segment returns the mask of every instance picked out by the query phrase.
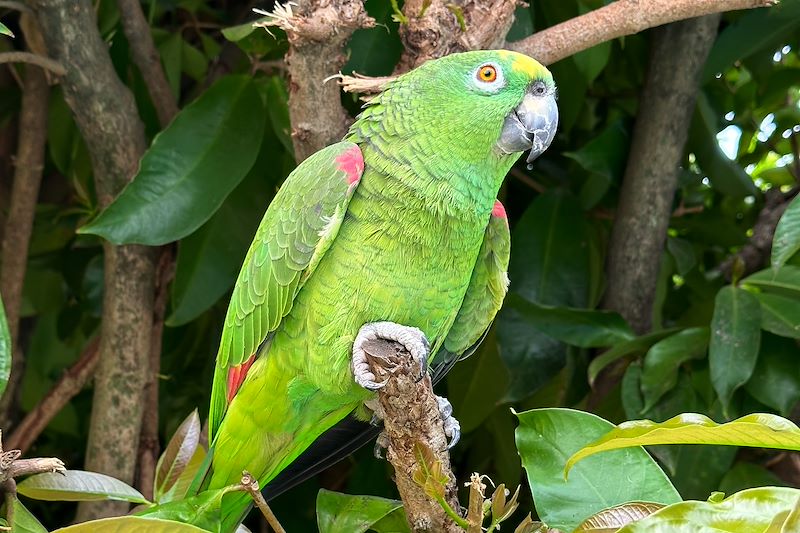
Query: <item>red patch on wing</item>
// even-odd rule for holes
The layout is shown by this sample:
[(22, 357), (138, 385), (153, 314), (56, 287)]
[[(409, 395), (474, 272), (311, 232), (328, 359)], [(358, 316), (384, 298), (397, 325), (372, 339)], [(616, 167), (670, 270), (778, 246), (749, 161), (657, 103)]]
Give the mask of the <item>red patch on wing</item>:
[(506, 211), (502, 203), (498, 200), (496, 200), (492, 210), (492, 216), (504, 219), (508, 218), (507, 217)]
[(248, 372), (255, 360), (256, 354), (253, 354), (250, 358), (241, 364), (229, 369), (227, 381), (227, 402), (230, 403), (238, 391), (239, 388), (245, 379)]
[(338, 169), (346, 174), (346, 178), (349, 185), (353, 185), (359, 181), (362, 175), (364, 168), (364, 163), (363, 156), (360, 150), (356, 145), (341, 154), (335, 159), (338, 164)]

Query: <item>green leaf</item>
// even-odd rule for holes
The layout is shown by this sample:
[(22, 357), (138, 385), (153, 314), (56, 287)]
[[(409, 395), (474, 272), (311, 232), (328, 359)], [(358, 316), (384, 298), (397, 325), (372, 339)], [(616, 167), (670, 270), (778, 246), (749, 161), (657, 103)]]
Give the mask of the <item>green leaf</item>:
[(709, 361), (712, 384), (720, 399), (725, 417), (729, 416), (730, 402), (734, 391), (746, 383), (752, 374), (757, 360), (760, 338), (760, 309), (758, 301), (754, 295), (744, 290), (731, 286), (721, 288), (716, 297), (714, 312), (711, 324), (711, 338), (709, 348)]
[(266, 98), (268, 103), (268, 114), (273, 129), (279, 140), (286, 150), (294, 157), (294, 149), (291, 134), (292, 130), (288, 108), (288, 92), (285, 82), (281, 76), (271, 76), (260, 86), (262, 91), (266, 94)]
[(476, 353), (453, 367), (447, 375), (448, 398), (458, 416), (462, 432), (467, 433), (477, 428), (493, 411), (505, 392), (509, 379), (508, 374), (500, 358), (495, 332), (493, 327), (481, 344)]
[(640, 520), (665, 507), (664, 505), (647, 502), (629, 502), (603, 510), (593, 515), (580, 524), (572, 533), (613, 533), (622, 527), (637, 520)]
[(751, 178), (738, 163), (731, 160), (724, 154), (719, 146), (716, 136), (720, 129), (717, 122), (717, 117), (704, 92), (698, 94), (697, 107), (691, 123), (689, 138), (689, 143), (696, 157), (697, 163), (709, 178), (714, 188), (726, 195), (738, 198), (756, 194), (758, 192)]
[(776, 228), (772, 247), (771, 264), (773, 268), (777, 269), (781, 267), (795, 254), (800, 250), (800, 195), (797, 195), (791, 202), (781, 217)]
[(741, 461), (733, 465), (721, 481), (718, 487), (720, 491), (728, 494), (732, 494), (741, 490), (762, 486), (787, 486), (777, 476), (765, 468), (757, 464)]
[(55, 530), (51, 533), (134, 533), (138, 532), (157, 533), (208, 533), (207, 530), (181, 522), (132, 516), (123, 516), (119, 517), (108, 518), (81, 523)]
[(362, 533), (372, 529), (378, 533), (403, 532), (409, 531), (406, 520), (394, 522), (396, 526), (402, 524), (402, 529), (375, 529), (377, 523), (389, 515), (396, 514), (403, 516), (402, 502), (374, 496), (354, 496), (321, 489), (318, 494), (316, 506), (317, 522), (320, 533)]
[(765, 330), (781, 336), (796, 338), (800, 338), (800, 298), (788, 298), (780, 295), (765, 293), (761, 293), (755, 295), (761, 305), (761, 327)]
[(180, 89), (182, 66), (182, 56), (183, 40), (181, 32), (176, 32), (167, 35), (165, 39), (159, 43), (158, 48), (166, 77), (172, 94), (176, 101), (180, 99)]
[(640, 386), (644, 402), (643, 412), (650, 410), (665, 393), (674, 387), (677, 381), (679, 367), (689, 360), (705, 355), (709, 340), (709, 330), (706, 326), (698, 328), (688, 328), (655, 343), (646, 354), (643, 363)]
[(787, 417), (800, 399), (800, 367), (797, 363), (797, 347), (796, 340), (780, 337), (767, 333), (762, 336), (762, 342), (757, 364), (752, 376), (745, 386), (748, 393), (761, 403), (774, 409)]
[(162, 496), (173, 487), (195, 454), (198, 447), (201, 429), (201, 425), (196, 408), (181, 424), (177, 429), (157, 463), (153, 491), (155, 500), (160, 501)]
[(623, 124), (622, 120), (616, 120), (597, 136), (575, 151), (565, 152), (564, 155), (576, 161), (582, 169), (589, 173), (590, 177), (582, 187), (580, 195), (582, 207), (591, 208), (600, 201), (612, 183), (617, 183), (621, 182), (627, 158), (629, 145), (629, 135)]
[(11, 338), (1, 294), (0, 296), (0, 396), (6, 388), (10, 375), (12, 353)]
[(608, 346), (631, 340), (634, 336), (630, 327), (620, 315), (615, 312), (599, 310), (580, 309), (543, 305), (528, 301), (517, 294), (511, 293), (504, 304), (519, 311), (520, 315), (527, 320), (530, 326), (548, 335), (568, 344), (581, 347), (599, 347)]
[(761, 487), (740, 492), (720, 501), (685, 501), (668, 506), (641, 520), (631, 523), (616, 533), (650, 533), (654, 532), (687, 533), (738, 532), (787, 533), (797, 530), (781, 528), (789, 521), (792, 512), (800, 498), (800, 490), (782, 487)]
[(13, 38), (14, 36), (13, 32), (11, 32), (7, 26), (5, 26), (1, 21), (0, 24), (0, 35), (5, 35), (9, 36)]
[(550, 526), (566, 531), (571, 531), (587, 518), (604, 509), (632, 501), (647, 501), (663, 504), (670, 504), (680, 501), (680, 497), (663, 472), (643, 448), (631, 448), (593, 458), (577, 466), (568, 479), (563, 476), (566, 458), (593, 440), (606, 433), (614, 425), (592, 414), (568, 409), (547, 408), (533, 410), (517, 414), (520, 424), (516, 432), (517, 447), (525, 467), (539, 517)]
[(49, 501), (81, 501), (114, 500), (136, 503), (150, 503), (137, 490), (123, 482), (114, 478), (103, 474), (78, 470), (68, 470), (64, 473), (43, 473), (32, 476), (19, 483), (17, 487), (18, 493), (33, 499)]
[(13, 533), (47, 533), (47, 530), (31, 512), (15, 497), (13, 499)]
[(248, 76), (229, 76), (219, 80), (197, 100), (182, 110), (169, 126), (157, 136), (142, 159), (139, 173), (114, 202), (93, 221), (79, 229), (79, 233), (96, 234), (116, 244), (132, 244), (161, 245), (189, 235), (211, 217), (226, 197), (250, 170), (258, 154), (265, 122), (262, 100)]
[(670, 328), (663, 330), (651, 333), (625, 341), (614, 346), (591, 361), (588, 368), (588, 375), (589, 383), (592, 384), (602, 370), (610, 364), (622, 358), (638, 355), (644, 353), (655, 343), (679, 331), (681, 328)]
[(603, 70), (606, 66), (609, 60), (612, 44), (609, 40), (574, 54), (572, 57), (578, 69), (583, 75), (587, 83), (591, 84)]
[(704, 444), (758, 447), (792, 450), (800, 450), (800, 429), (791, 421), (773, 414), (757, 413), (748, 415), (724, 424), (717, 424), (705, 415), (694, 413), (684, 413), (659, 424), (648, 420), (641, 420), (624, 422), (604, 435), (573, 454), (566, 463), (565, 470), (567, 472), (580, 461), (597, 453), (610, 450), (617, 450), (631, 446), (647, 446), (671, 444)]
[[(509, 267), (510, 291), (531, 302), (548, 305), (582, 308), (589, 304), (591, 252), (592, 244), (591, 230), (577, 199), (561, 191), (549, 191), (535, 198), (517, 224), (512, 235), (512, 253)], [(566, 363), (566, 347), (555, 339), (531, 328), (528, 322), (517, 310), (505, 305), (498, 318), (498, 335), (501, 358), (509, 371), (510, 383), (505, 399), (510, 401), (519, 400), (534, 392), (562, 369)]]
[(768, 268), (755, 273), (744, 279), (741, 283), (755, 287), (765, 292), (769, 292), (789, 297), (800, 298), (800, 267), (789, 265), (785, 265), (779, 269)]
[[(148, 519), (172, 520), (177, 522), (190, 523), (210, 531), (219, 531), (221, 519), (221, 508), (222, 500), (225, 495), (236, 491), (235, 486), (230, 486), (220, 489), (203, 491), (199, 494), (188, 498), (171, 501), (140, 510), (137, 514), (141, 517)], [(242, 498), (247, 495), (241, 494)]]

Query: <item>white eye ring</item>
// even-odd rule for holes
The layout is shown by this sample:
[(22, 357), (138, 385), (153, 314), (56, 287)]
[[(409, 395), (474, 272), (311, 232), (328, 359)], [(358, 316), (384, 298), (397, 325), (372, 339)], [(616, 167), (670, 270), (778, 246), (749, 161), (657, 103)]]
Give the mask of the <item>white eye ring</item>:
[[(474, 88), (482, 92), (495, 93), (504, 87), (506, 83), (503, 71), (497, 63), (489, 62), (481, 65), (472, 72), (471, 78)], [(494, 76), (493, 80), (484, 79), (484, 72), (491, 71)]]

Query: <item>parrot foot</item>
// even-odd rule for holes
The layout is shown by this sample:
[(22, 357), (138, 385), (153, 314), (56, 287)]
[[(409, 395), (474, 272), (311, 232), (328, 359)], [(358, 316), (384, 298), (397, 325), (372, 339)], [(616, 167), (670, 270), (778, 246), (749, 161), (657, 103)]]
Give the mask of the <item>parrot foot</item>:
[(419, 364), (420, 368), (420, 379), (424, 376), (427, 366), (427, 359), (430, 348), (428, 341), (422, 331), (417, 328), (405, 326), (390, 322), (374, 322), (362, 326), (353, 344), (352, 369), (356, 383), (369, 390), (378, 390), (384, 386), (385, 382), (375, 382), (376, 377), (370, 370), (366, 354), (363, 347), (366, 342), (378, 339), (382, 339), (394, 341), (403, 345)]
[(448, 439), (448, 449), (454, 447), (460, 439), (460, 424), (457, 419), (453, 416), (453, 409), (451, 403), (444, 397), (440, 396), (436, 396), (437, 401), (441, 417), (443, 422), (445, 435)]

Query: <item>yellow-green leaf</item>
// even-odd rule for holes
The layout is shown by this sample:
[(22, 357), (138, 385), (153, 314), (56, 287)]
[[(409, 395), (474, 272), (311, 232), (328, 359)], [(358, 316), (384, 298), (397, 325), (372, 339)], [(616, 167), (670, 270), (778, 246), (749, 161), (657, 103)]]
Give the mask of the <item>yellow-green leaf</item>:
[(19, 483), (17, 487), (18, 493), (30, 498), (48, 501), (85, 501), (108, 500), (128, 501), (134, 503), (149, 503), (146, 498), (134, 488), (115, 478), (102, 474), (77, 470), (68, 470), (63, 473), (43, 473), (32, 476)]
[(628, 421), (618, 426), (599, 439), (585, 446), (570, 457), (565, 466), (566, 473), (579, 461), (600, 452), (635, 446), (643, 446), (673, 444), (703, 444), (758, 447), (792, 450), (800, 450), (800, 429), (792, 422), (776, 415), (761, 413), (751, 414), (725, 424), (718, 424), (704, 415), (693, 413), (684, 413), (661, 423), (656, 423), (649, 420)]
[(14, 36), (13, 32), (10, 31), (8, 27), (3, 24), (4, 23), (0, 22), (0, 35), (7, 35), (11, 37), (15, 37)]
[(53, 533), (209, 533), (205, 530), (188, 524), (172, 521), (131, 516), (122, 516), (91, 521), (73, 525), (53, 531)]
[(787, 529), (794, 519), (792, 512), (795, 508), (800, 497), (800, 490), (782, 487), (760, 487), (739, 492), (727, 498), (711, 501), (685, 501), (670, 505), (641, 520), (629, 524), (618, 531), (618, 533), (652, 533), (656, 532), (685, 533), (725, 532), (736, 533), (785, 533), (796, 532), (796, 529)]
[(663, 504), (648, 502), (630, 502), (605, 509), (589, 517), (574, 530), (573, 533), (615, 533), (622, 527), (630, 523), (644, 518), (665, 507)]

